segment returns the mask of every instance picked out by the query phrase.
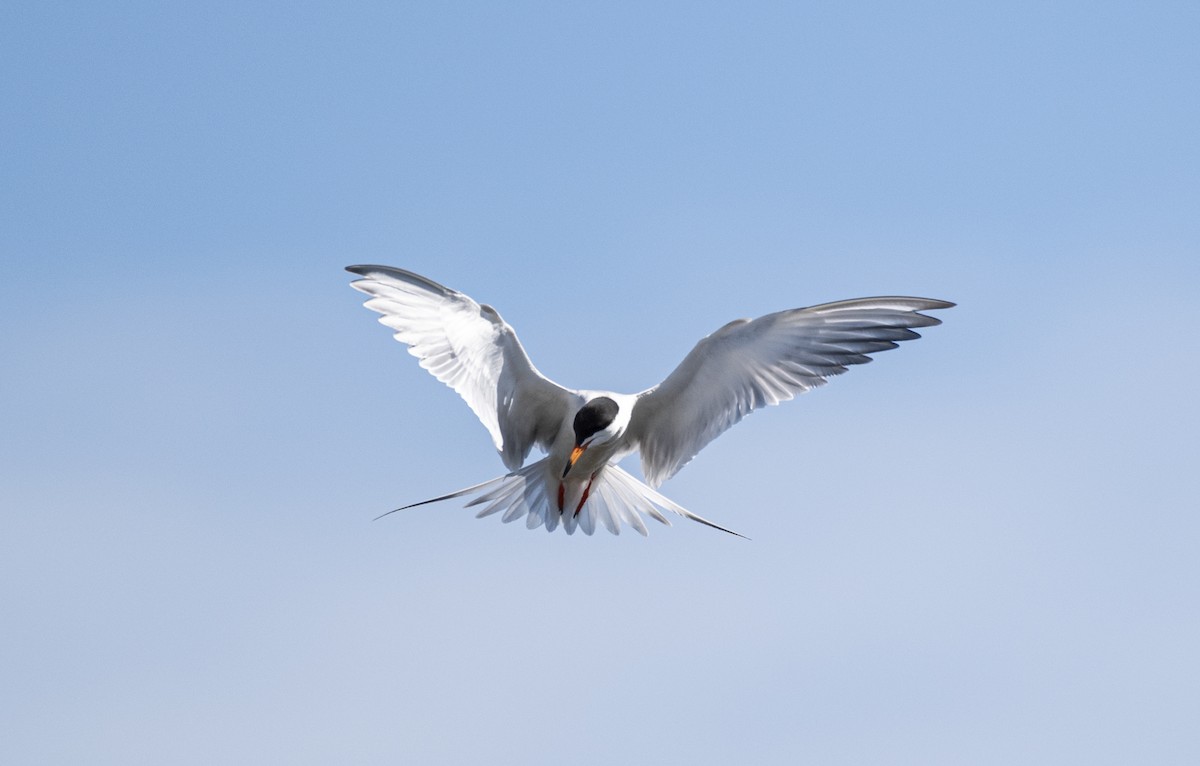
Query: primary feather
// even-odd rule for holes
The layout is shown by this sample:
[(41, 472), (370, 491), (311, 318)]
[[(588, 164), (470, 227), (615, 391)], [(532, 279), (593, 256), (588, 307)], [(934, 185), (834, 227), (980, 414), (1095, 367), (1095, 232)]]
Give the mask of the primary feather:
[(872, 361), (869, 354), (898, 347), (896, 343), (921, 337), (911, 328), (938, 325), (941, 320), (918, 313), (922, 310), (949, 308), (953, 303), (922, 298), (884, 297), (856, 299), (773, 313), (754, 320), (734, 320), (700, 341), (681, 363), (661, 384), (639, 394), (629, 431), (641, 454), (643, 473), (654, 488), (676, 473), (713, 439), (759, 407), (777, 404), (825, 383), (829, 377), (845, 372), (848, 366)]
[(545, 378), (532, 363), (513, 330), (492, 307), (480, 304), (467, 296), (414, 273), (385, 266), (351, 266), (347, 270), (365, 277), (351, 283), (354, 288), (372, 297), (363, 305), (381, 314), (379, 321), (394, 331), (394, 338), (407, 345), (422, 367), (459, 393), (489, 432), (505, 466), (512, 470), (521, 466), (535, 443), (546, 449), (555, 436), (572, 398), (569, 392)]

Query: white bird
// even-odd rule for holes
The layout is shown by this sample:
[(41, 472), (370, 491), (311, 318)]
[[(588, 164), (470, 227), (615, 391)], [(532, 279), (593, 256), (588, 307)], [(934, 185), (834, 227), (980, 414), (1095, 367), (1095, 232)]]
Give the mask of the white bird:
[[(879, 297), (852, 299), (732, 321), (700, 341), (673, 372), (657, 386), (635, 394), (563, 388), (537, 371), (513, 330), (492, 307), (414, 273), (386, 266), (360, 265), (346, 268), (360, 277), (351, 286), (371, 297), (365, 303), (431, 374), (459, 393), (487, 428), (509, 474), (397, 510), (473, 494), (468, 506), (485, 505), (477, 517), (503, 512), (504, 523), (525, 517), (527, 527), (594, 533), (598, 523), (617, 535), (623, 523), (646, 536), (645, 515), (669, 526), (663, 509), (732, 534), (738, 534), (688, 511), (654, 490), (690, 461), (703, 447), (755, 409), (787, 400), (822, 384), (851, 365), (872, 361), (869, 354), (897, 347), (897, 342), (921, 337), (912, 328), (940, 325), (940, 320), (917, 312), (953, 307), (953, 302), (913, 297)], [(620, 468), (616, 461), (638, 450), (646, 484)], [(524, 465), (534, 444), (546, 452), (545, 458)]]

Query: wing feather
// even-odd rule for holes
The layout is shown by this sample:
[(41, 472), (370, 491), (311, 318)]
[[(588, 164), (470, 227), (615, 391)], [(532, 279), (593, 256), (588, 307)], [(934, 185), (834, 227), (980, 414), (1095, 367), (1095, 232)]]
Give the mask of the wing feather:
[(548, 449), (564, 419), (568, 416), (572, 393), (544, 377), (533, 365), (513, 330), (491, 306), (479, 304), (467, 296), (414, 273), (386, 266), (367, 265), (347, 267), (349, 272), (362, 276), (351, 286), (371, 297), (363, 305), (381, 315), (379, 322), (393, 330), (395, 339), (406, 344), (421, 366), (458, 393), (486, 427), (506, 467), (513, 471), (522, 466), (534, 443)]
[(854, 365), (871, 361), (870, 354), (898, 347), (897, 343), (921, 337), (912, 329), (937, 325), (941, 320), (917, 312), (952, 307), (953, 303), (933, 299), (902, 297), (878, 297), (848, 300), (774, 313), (754, 320), (734, 320), (700, 341), (681, 363), (660, 385), (641, 393), (632, 413), (628, 436), (640, 450), (643, 471), (649, 485), (655, 488), (682, 468), (708, 443), (759, 407), (777, 404), (818, 386)]

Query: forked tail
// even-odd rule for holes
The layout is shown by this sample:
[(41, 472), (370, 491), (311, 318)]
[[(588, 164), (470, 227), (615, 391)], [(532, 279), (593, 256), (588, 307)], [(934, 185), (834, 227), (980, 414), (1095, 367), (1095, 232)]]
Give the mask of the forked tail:
[(527, 528), (532, 529), (543, 526), (551, 533), (561, 524), (569, 536), (578, 528), (591, 536), (599, 525), (618, 535), (623, 523), (645, 537), (648, 533), (643, 517), (648, 517), (668, 526), (670, 522), (661, 511), (666, 510), (707, 526), (739, 537), (743, 536), (690, 512), (635, 478), (615, 464), (609, 464), (596, 476), (587, 499), (577, 513), (560, 511), (548, 494), (546, 458), (542, 458), (512, 473), (457, 491), (390, 511), (382, 516), (402, 510), (454, 498), (475, 495), (465, 507), (485, 506), (476, 514), (477, 518), (503, 512), (502, 521), (508, 523), (524, 517)]

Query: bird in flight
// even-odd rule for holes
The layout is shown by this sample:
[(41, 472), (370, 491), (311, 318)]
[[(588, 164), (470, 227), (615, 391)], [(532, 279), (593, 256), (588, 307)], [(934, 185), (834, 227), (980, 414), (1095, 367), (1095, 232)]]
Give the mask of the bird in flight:
[[(636, 394), (565, 388), (543, 376), (532, 363), (514, 331), (492, 307), (415, 273), (387, 266), (359, 265), (346, 268), (360, 277), (350, 284), (370, 297), (365, 303), (432, 375), (459, 393), (486, 427), (509, 474), (397, 510), (470, 495), (468, 507), (482, 505), (478, 518), (500, 512), (505, 523), (525, 518), (527, 527), (592, 534), (599, 525), (618, 535), (623, 524), (646, 536), (645, 516), (670, 526), (664, 510), (731, 534), (739, 534), (684, 509), (655, 490), (716, 437), (759, 407), (777, 404), (816, 387), (853, 365), (871, 361), (870, 354), (898, 347), (896, 343), (921, 337), (913, 329), (941, 324), (939, 319), (918, 312), (953, 307), (952, 302), (914, 297), (876, 297), (845, 300), (732, 321), (701, 340), (670, 375), (658, 385)], [(622, 469), (616, 462), (635, 451), (639, 452), (645, 484)], [(525, 464), (534, 445), (546, 453), (542, 459)]]

